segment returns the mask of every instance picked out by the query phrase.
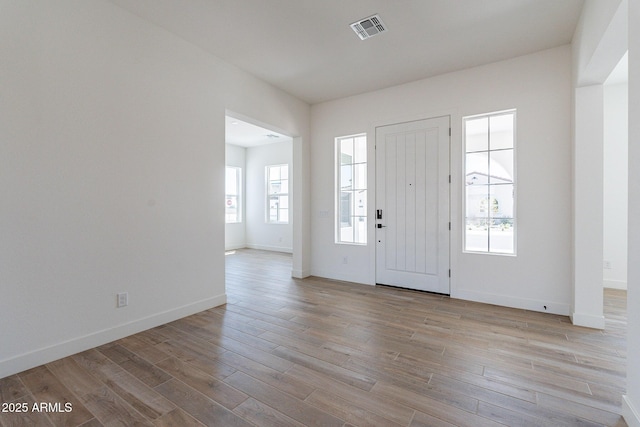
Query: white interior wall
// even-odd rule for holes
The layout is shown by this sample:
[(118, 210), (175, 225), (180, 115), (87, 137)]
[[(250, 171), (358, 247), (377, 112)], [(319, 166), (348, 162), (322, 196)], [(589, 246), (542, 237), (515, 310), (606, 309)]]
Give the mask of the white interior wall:
[(240, 210), (241, 210), (241, 222), (237, 223), (225, 223), (225, 250), (244, 248), (246, 246), (246, 211), (245, 207), (246, 181), (246, 148), (229, 144), (225, 144), (225, 151), (226, 166), (238, 167), (241, 168)]
[[(455, 297), (543, 311), (569, 314), (571, 282), (571, 153), (571, 50), (568, 45), (558, 48), (377, 91), (312, 106), (312, 206), (312, 274), (337, 279), (369, 284), (375, 284), (375, 253), (373, 220), (369, 226), (368, 246), (338, 245), (334, 243), (335, 196), (334, 191), (334, 137), (365, 132), (369, 139), (369, 188), (373, 198), (375, 182), (373, 135), (377, 126), (450, 114), (452, 123), (451, 154), (451, 215), (452, 221), (451, 244), (451, 294)], [(517, 108), (517, 179), (518, 245), (516, 257), (462, 253), (462, 191), (463, 187), (461, 121), (463, 116), (503, 110)], [(368, 215), (373, 218), (376, 204), (370, 203)]]
[(604, 227), (603, 236), (603, 257), (605, 262), (603, 272), (603, 285), (608, 288), (627, 289), (627, 224), (628, 172), (627, 164), (628, 154), (628, 84), (604, 84), (604, 145), (603, 159), (604, 167), (603, 171), (604, 181), (603, 220)]
[[(0, 80), (3, 88), (0, 100), (0, 173), (3, 184), (0, 189), (0, 291), (0, 378), (5, 376), (225, 302), (223, 205), (224, 189), (224, 120), (226, 108), (250, 116), (297, 136), (299, 158), (307, 162), (310, 106), (104, 0), (42, 2), (27, 0), (3, 3), (0, 18)], [(116, 309), (117, 292), (129, 292), (129, 307)], [(308, 235), (308, 226), (299, 221), (298, 236)], [(300, 170), (302, 187), (309, 178)], [(304, 255), (297, 262), (308, 262)]]
[(603, 185), (604, 93), (603, 84), (627, 50), (627, 0), (612, 0), (608, 1), (586, 0), (572, 41), (574, 89), (573, 104), (574, 109), (573, 122), (573, 170), (572, 174), (573, 200), (573, 249), (572, 321), (577, 325), (604, 329), (602, 280), (603, 240)]
[[(292, 173), (293, 178), (292, 203), (294, 210), (292, 237), (293, 242), (292, 269), (292, 277), (297, 278), (304, 278), (310, 276), (311, 272), (311, 212), (310, 208), (311, 204), (311, 159), (310, 155), (311, 151), (309, 139), (304, 140), (300, 137), (295, 137), (292, 142), (293, 146), (292, 155), (294, 166)], [(310, 112), (308, 108), (306, 111), (307, 117), (310, 121)]]
[[(628, 226), (628, 277), (627, 312), (628, 316), (627, 335), (627, 352), (628, 356), (627, 371), (627, 392), (623, 399), (622, 411), (629, 427), (640, 427), (640, 366), (636, 358), (640, 351), (640, 262), (640, 222), (636, 220), (640, 217), (640, 161), (640, 120), (629, 120), (629, 131), (629, 181), (628, 216), (630, 220)], [(640, 117), (640, 28), (637, 24), (640, 20), (640, 0), (629, 0), (628, 5), (629, 39), (629, 86), (628, 99), (629, 117), (635, 118)]]
[(627, 49), (627, 0), (586, 0), (572, 40), (573, 52), (573, 78), (577, 86), (586, 86), (603, 83), (611, 73)]
[[(640, 74), (640, 28), (636, 24), (640, 19), (640, 0), (614, 0), (606, 2), (594, 0), (586, 0), (583, 13), (573, 38), (574, 64), (574, 74), (576, 87), (604, 81), (628, 48), (629, 56), (628, 114), (631, 118), (640, 115), (640, 84), (637, 79)], [(628, 127), (628, 214), (629, 219), (627, 236), (628, 246), (627, 281), (627, 351), (630, 363), (627, 363), (626, 394), (623, 398), (622, 410), (626, 423), (631, 427), (640, 427), (640, 365), (632, 362), (632, 355), (640, 354), (640, 265), (636, 262), (640, 255), (640, 226), (632, 219), (640, 217), (640, 170), (636, 166), (640, 161), (640, 122), (629, 120)], [(602, 294), (602, 289), (585, 289), (576, 281), (574, 285), (574, 298), (596, 298)], [(599, 203), (595, 200), (590, 207), (598, 209)], [(574, 125), (577, 133), (580, 124), (576, 121)], [(575, 185), (581, 185), (580, 181), (574, 176)], [(591, 250), (595, 252), (600, 249), (595, 246)]]
[(603, 245), (603, 147), (604, 129), (603, 125), (604, 109), (603, 84), (575, 87), (574, 96), (574, 117), (575, 129), (573, 145), (573, 232), (574, 246), (573, 257), (575, 294), (573, 300), (571, 314), (572, 322), (578, 325), (600, 329), (604, 328), (602, 273)]
[[(246, 149), (246, 198), (246, 246), (250, 248), (292, 253), (293, 247), (293, 221), (290, 217), (289, 224), (275, 224), (266, 222), (266, 166), (285, 164), (289, 165), (289, 174), (293, 177), (293, 144), (290, 140), (286, 142), (276, 143)], [(293, 180), (289, 179), (289, 193), (290, 215), (293, 204)]]

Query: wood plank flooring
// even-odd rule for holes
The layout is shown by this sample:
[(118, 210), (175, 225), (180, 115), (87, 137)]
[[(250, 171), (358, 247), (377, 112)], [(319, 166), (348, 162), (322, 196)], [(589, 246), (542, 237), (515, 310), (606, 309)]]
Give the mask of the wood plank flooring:
[[(625, 387), (626, 339), (626, 291), (605, 291), (606, 330), (600, 331), (571, 326), (569, 318), (450, 299), (443, 296), (384, 287), (371, 287), (316, 278), (291, 280), (291, 256), (248, 249), (226, 256), (228, 304), (0, 380), (1, 403), (27, 403), (28, 413), (0, 413), (1, 426), (277, 426), (626, 426), (619, 413)], [(70, 403), (73, 411), (31, 412), (33, 403)]]

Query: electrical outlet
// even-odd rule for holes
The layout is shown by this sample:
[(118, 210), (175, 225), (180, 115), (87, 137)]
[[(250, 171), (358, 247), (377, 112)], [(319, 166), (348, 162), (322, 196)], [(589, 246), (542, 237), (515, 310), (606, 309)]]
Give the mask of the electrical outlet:
[(613, 268), (611, 266), (611, 262), (607, 260), (606, 260), (604, 261), (603, 262), (603, 268), (605, 269), (609, 269)]
[(128, 293), (126, 292), (122, 293), (118, 293), (117, 296), (117, 307), (119, 308), (124, 307), (128, 305)]

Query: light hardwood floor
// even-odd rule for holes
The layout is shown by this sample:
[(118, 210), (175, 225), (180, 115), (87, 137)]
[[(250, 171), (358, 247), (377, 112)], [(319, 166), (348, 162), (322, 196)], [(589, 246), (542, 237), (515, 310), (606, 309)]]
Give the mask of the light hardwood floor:
[(572, 326), (566, 317), (449, 299), (443, 296), (384, 287), (371, 287), (316, 278), (292, 280), (290, 255), (242, 249), (226, 257), (228, 304), (1, 380), (0, 401), (31, 404), (35, 402), (72, 403), (72, 412), (12, 414), (0, 413), (0, 425), (131, 426), (251, 425), (266, 426), (574, 426), (626, 426), (619, 414), (622, 395), (625, 391), (626, 329), (626, 292), (605, 291), (606, 330), (598, 331)]

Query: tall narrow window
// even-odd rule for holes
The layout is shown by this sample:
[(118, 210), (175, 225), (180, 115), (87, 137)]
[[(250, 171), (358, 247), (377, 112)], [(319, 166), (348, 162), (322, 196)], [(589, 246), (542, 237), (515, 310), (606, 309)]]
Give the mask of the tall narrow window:
[(225, 186), (226, 190), (225, 199), (225, 217), (226, 223), (237, 223), (242, 222), (241, 213), (240, 195), (241, 183), (241, 168), (237, 167), (226, 167), (226, 173)]
[(465, 146), (465, 250), (471, 252), (506, 254), (514, 255), (516, 251), (515, 240), (516, 236), (515, 199), (515, 127), (516, 111), (513, 110), (463, 118)]
[(336, 216), (336, 243), (367, 244), (367, 147), (365, 134), (336, 138), (337, 175)]
[(274, 165), (266, 167), (267, 191), (267, 217), (266, 219), (268, 223), (289, 223), (289, 188), (288, 165), (284, 165)]

